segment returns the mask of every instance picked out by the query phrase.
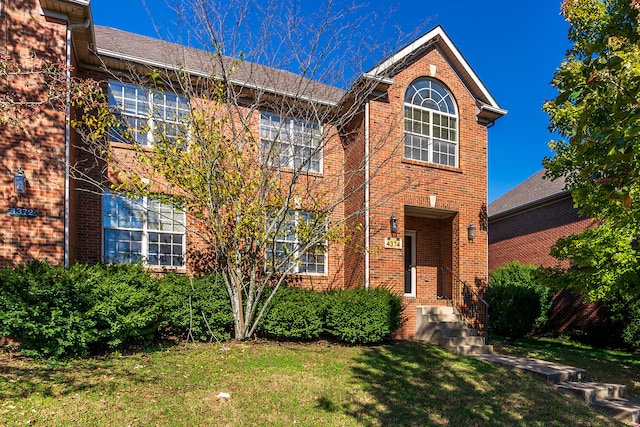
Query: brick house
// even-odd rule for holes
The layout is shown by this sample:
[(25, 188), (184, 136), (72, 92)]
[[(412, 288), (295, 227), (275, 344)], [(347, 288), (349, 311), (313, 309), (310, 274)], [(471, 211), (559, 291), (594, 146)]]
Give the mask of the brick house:
[[(577, 234), (593, 225), (593, 220), (580, 215), (574, 206), (570, 192), (564, 189), (565, 183), (564, 179), (550, 180), (544, 179), (544, 168), (493, 202), (488, 206), (489, 222), (489, 272), (515, 261), (536, 266), (553, 267), (558, 266), (558, 261), (550, 255), (550, 250), (559, 238)], [(578, 295), (564, 289), (554, 296), (547, 326), (550, 330), (564, 332), (582, 331), (592, 339), (607, 343), (606, 337), (612, 329), (607, 308), (603, 303), (585, 303), (583, 295)], [(569, 267), (565, 262), (562, 267)]]
[[(387, 286), (405, 298), (407, 322), (397, 336), (412, 339), (416, 330), (416, 307), (460, 301), (459, 283), (473, 284), (487, 277), (487, 241), (486, 224), (488, 127), (507, 112), (501, 109), (442, 28), (438, 26), (388, 58), (357, 80), (376, 86), (347, 124), (350, 136), (329, 141), (318, 157), (308, 159), (309, 171), (325, 183), (337, 163), (350, 175), (336, 191), (350, 194), (332, 214), (343, 216), (353, 235), (347, 243), (329, 244), (325, 254), (308, 257), (294, 271), (304, 284), (317, 289), (354, 286)], [(96, 181), (107, 182), (114, 179), (109, 168), (76, 147), (83, 144), (66, 120), (74, 114), (64, 103), (58, 106), (45, 104), (26, 124), (27, 132), (19, 132), (9, 125), (0, 127), (0, 211), (5, 216), (0, 235), (0, 265), (10, 265), (37, 259), (65, 265), (76, 262), (118, 262), (142, 259), (151, 268), (189, 271), (186, 249), (193, 239), (185, 225), (188, 214), (156, 200), (141, 199), (135, 208), (124, 196), (87, 191), (86, 184), (73, 178), (70, 168), (83, 164)], [(114, 107), (121, 107), (127, 121), (144, 120), (151, 108), (172, 109), (177, 117), (188, 110), (189, 100), (179, 93), (156, 94), (135, 83), (113, 78), (135, 67), (176, 68), (178, 61), (191, 73), (206, 72), (205, 52), (114, 29), (93, 25), (89, 0), (10, 0), (0, 3), (2, 50), (19, 60), (25, 69), (33, 65), (34, 58), (68, 64), (74, 77), (100, 79)], [(233, 76), (248, 94), (257, 87), (271, 94), (291, 93), (290, 73), (245, 62)], [(315, 132), (320, 125), (279, 115), (274, 111), (262, 111), (251, 121), (266, 145), (275, 124), (289, 127), (292, 133)], [(338, 112), (357, 90), (355, 86), (346, 90), (307, 81), (304, 91), (295, 92)], [(32, 101), (45, 99), (37, 77), (10, 76), (3, 83), (2, 94), (27, 93)], [(127, 156), (132, 147), (114, 136), (110, 144), (116, 156)], [(134, 135), (136, 143), (144, 145), (154, 143), (140, 131)], [(23, 173), (26, 180), (25, 194), (14, 187)], [(144, 221), (136, 221), (135, 210), (145, 211)], [(167, 128), (181, 124), (168, 119), (162, 120)], [(162, 219), (150, 220), (153, 212), (162, 212)]]
[(581, 217), (573, 205), (571, 194), (564, 189), (564, 179), (550, 180), (544, 179), (544, 168), (488, 205), (489, 225), (489, 271), (492, 271), (513, 261), (517, 260), (523, 263), (549, 267), (557, 266), (557, 260), (550, 255), (550, 250), (559, 238), (579, 233), (592, 224), (592, 219)]

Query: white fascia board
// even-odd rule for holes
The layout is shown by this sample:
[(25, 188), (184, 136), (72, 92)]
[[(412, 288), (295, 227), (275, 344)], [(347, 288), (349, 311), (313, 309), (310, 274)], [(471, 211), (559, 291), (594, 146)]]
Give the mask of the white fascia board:
[[(231, 79), (227, 79), (234, 85), (245, 87), (256, 90), (269, 92), (310, 102), (334, 107), (339, 104), (336, 102), (320, 99), (285, 91), (275, 89), (269, 87)], [(162, 62), (149, 60), (147, 59), (123, 54), (99, 48), (95, 51), (99, 56), (104, 56), (123, 61), (128, 61), (144, 65), (177, 71), (181, 69), (179, 66)], [(222, 78), (219, 76), (214, 76), (199, 70), (194, 70), (185, 68), (184, 71), (191, 75), (205, 77)]]
[(499, 107), (494, 106), (487, 104), (483, 104), (481, 107), (482, 110), (487, 110), (497, 114), (504, 115), (508, 114), (508, 110), (503, 109)]
[(445, 32), (441, 26), (438, 26), (422, 36), (399, 51), (391, 57), (367, 73), (375, 75), (382, 73), (397, 63), (403, 60), (410, 55), (415, 52), (431, 40), (439, 37), (454, 56), (457, 61), (467, 73), (493, 107), (498, 111), (506, 111), (501, 109), (498, 104), (492, 96), (452, 41)]

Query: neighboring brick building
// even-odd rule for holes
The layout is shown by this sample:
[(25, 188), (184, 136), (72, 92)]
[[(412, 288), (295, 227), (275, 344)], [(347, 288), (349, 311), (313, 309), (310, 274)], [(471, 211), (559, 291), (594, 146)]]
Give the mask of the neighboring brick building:
[[(592, 219), (581, 217), (573, 204), (571, 194), (564, 189), (565, 181), (561, 179), (551, 181), (544, 178), (544, 168), (493, 202), (488, 206), (489, 222), (489, 272), (514, 261), (537, 266), (550, 267), (558, 266), (558, 261), (550, 255), (550, 250), (559, 238), (577, 234), (594, 224)], [(585, 303), (583, 295), (578, 295), (564, 290), (557, 293), (554, 297), (547, 328), (554, 331), (586, 333), (595, 342), (607, 343), (606, 334), (613, 329), (606, 306), (601, 303)], [(566, 262), (561, 266), (568, 267)]]
[(493, 202), (488, 206), (489, 224), (489, 271), (492, 271), (513, 261), (547, 267), (557, 266), (557, 260), (550, 255), (550, 250), (559, 238), (579, 233), (592, 224), (592, 220), (580, 217), (573, 205), (571, 194), (564, 190), (564, 179), (559, 179), (552, 181), (543, 178), (545, 171), (541, 170)]
[[(297, 272), (305, 283), (317, 289), (348, 286), (387, 286), (404, 296), (408, 321), (398, 336), (414, 337), (416, 305), (444, 304), (455, 298), (452, 275), (470, 284), (487, 277), (487, 224), (481, 224), (487, 197), (487, 126), (505, 114), (443, 30), (438, 26), (360, 77), (360, 81), (375, 82), (376, 88), (347, 125), (349, 136), (330, 141), (327, 149), (309, 162), (310, 171), (326, 182), (334, 165), (347, 165), (340, 191), (353, 192), (333, 213), (345, 217), (354, 237), (346, 243), (330, 244), (325, 254), (307, 259)], [(187, 271), (184, 256), (193, 237), (184, 228), (185, 214), (177, 209), (146, 198), (133, 207), (127, 198), (88, 191), (85, 183), (71, 179), (70, 166), (96, 167), (89, 172), (96, 181), (112, 182), (114, 173), (94, 158), (75, 148), (82, 143), (66, 124), (64, 104), (58, 109), (44, 107), (37, 121), (28, 124), (30, 132), (22, 134), (4, 125), (0, 142), (0, 210), (5, 217), (0, 237), (0, 264), (14, 264), (36, 259), (62, 264), (77, 262), (112, 262), (142, 259), (151, 267)], [(180, 52), (180, 65), (194, 73), (207, 71), (204, 52), (110, 28), (93, 26), (89, 1), (71, 0), (10, 0), (1, 3), (3, 49), (23, 61), (36, 56), (71, 65), (76, 76), (101, 79), (114, 107), (122, 107), (127, 120), (145, 120), (149, 106), (187, 111), (189, 100), (177, 93), (156, 94), (136, 84), (113, 80), (112, 71), (121, 76), (133, 65), (174, 69), (177, 65), (175, 53)], [(241, 62), (233, 76), (245, 89), (258, 86), (276, 95), (287, 92), (288, 72)], [(346, 91), (310, 81), (301, 95), (339, 111), (357, 90), (356, 86)], [(317, 125), (263, 110), (252, 122), (266, 144), (275, 123), (286, 123), (293, 133), (313, 132)], [(161, 226), (137, 220), (136, 209), (144, 210), (146, 219), (157, 209), (169, 220)], [(13, 178), (21, 167), (29, 185), (25, 195), (16, 194)], [(116, 156), (126, 156), (132, 147), (114, 138), (110, 145)], [(2, 93), (25, 92), (24, 82), (8, 79)], [(151, 144), (141, 132), (134, 137), (141, 145)]]

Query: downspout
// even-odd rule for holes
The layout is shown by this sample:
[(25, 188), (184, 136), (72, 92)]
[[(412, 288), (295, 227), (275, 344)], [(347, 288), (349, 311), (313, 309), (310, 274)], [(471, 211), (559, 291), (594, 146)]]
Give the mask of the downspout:
[(71, 100), (70, 96), (71, 76), (71, 54), (72, 30), (79, 27), (88, 28), (91, 22), (89, 18), (85, 22), (77, 24), (67, 24), (66, 37), (66, 79), (67, 89), (66, 93), (65, 122), (65, 181), (64, 210), (64, 266), (68, 267), (70, 263), (70, 186), (71, 128), (70, 118), (71, 113), (70, 104)]
[(368, 99), (365, 104), (365, 139), (364, 143), (365, 173), (364, 203), (365, 211), (365, 270), (364, 274), (365, 282), (365, 289), (369, 289), (370, 283), (370, 158), (369, 160), (370, 152), (370, 135), (370, 126), (369, 122), (370, 118), (370, 102)]

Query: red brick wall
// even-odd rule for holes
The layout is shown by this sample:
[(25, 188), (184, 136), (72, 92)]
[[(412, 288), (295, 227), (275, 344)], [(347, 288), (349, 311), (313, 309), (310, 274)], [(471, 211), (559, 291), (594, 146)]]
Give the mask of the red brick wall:
[[(64, 260), (64, 188), (65, 130), (64, 107), (63, 102), (56, 102), (53, 107), (47, 104), (34, 110), (33, 114), (23, 117), (21, 130), (8, 124), (0, 127), (0, 211), (3, 220), (0, 230), (0, 266), (21, 263), (36, 259), (61, 264)], [(20, 71), (31, 74), (7, 77), (0, 84), (0, 91), (27, 101), (44, 101), (47, 88), (43, 75), (39, 73), (44, 60), (56, 64), (64, 64), (66, 56), (66, 23), (41, 16), (38, 0), (4, 2), (0, 5), (3, 9), (0, 28), (1, 49), (20, 63)], [(27, 196), (18, 196), (14, 193), (13, 178), (19, 166), (24, 169), (28, 185)], [(18, 207), (36, 209), (38, 214), (37, 218), (8, 217), (9, 207)]]
[[(487, 126), (477, 123), (476, 102), (439, 50), (432, 48), (427, 50), (409, 66), (392, 77), (393, 82), (388, 91), (388, 98), (371, 102), (371, 133), (373, 137), (372, 168), (374, 174), (371, 184), (372, 201), (371, 286), (387, 286), (403, 296), (404, 276), (404, 251), (384, 248), (384, 237), (401, 237), (409, 227), (422, 228), (405, 215), (405, 206), (430, 208), (429, 195), (436, 196), (436, 208), (451, 211), (446, 222), (437, 225), (431, 220), (423, 220), (424, 230), (439, 228), (441, 235), (417, 234), (418, 251), (434, 244), (428, 239), (437, 239), (436, 244), (443, 248), (438, 261), (452, 269), (460, 278), (470, 284), (475, 283), (475, 277), (487, 277), (487, 235), (479, 226), (479, 215), (487, 197)], [(404, 95), (409, 85), (419, 77), (433, 77), (450, 90), (456, 100), (459, 118), (459, 168), (452, 168), (403, 159), (403, 121)], [(417, 298), (405, 298), (407, 322), (397, 336), (411, 338), (415, 333), (415, 305), (423, 303), (445, 303), (435, 297), (435, 269), (426, 265), (418, 269), (421, 276), (417, 281)], [(398, 218), (398, 234), (392, 236), (389, 229), (389, 219), (392, 214)], [(472, 222), (477, 229), (475, 243), (467, 240), (467, 225)], [(431, 64), (436, 66), (435, 76), (431, 76)]]
[(572, 199), (568, 195), (567, 197), (543, 206), (523, 212), (517, 215), (496, 220), (490, 218), (489, 229), (489, 267), (490, 271), (516, 260), (522, 263), (549, 267), (557, 265), (557, 261), (549, 253), (551, 248), (559, 238), (578, 233), (592, 225), (593, 220), (581, 218), (573, 207)]

